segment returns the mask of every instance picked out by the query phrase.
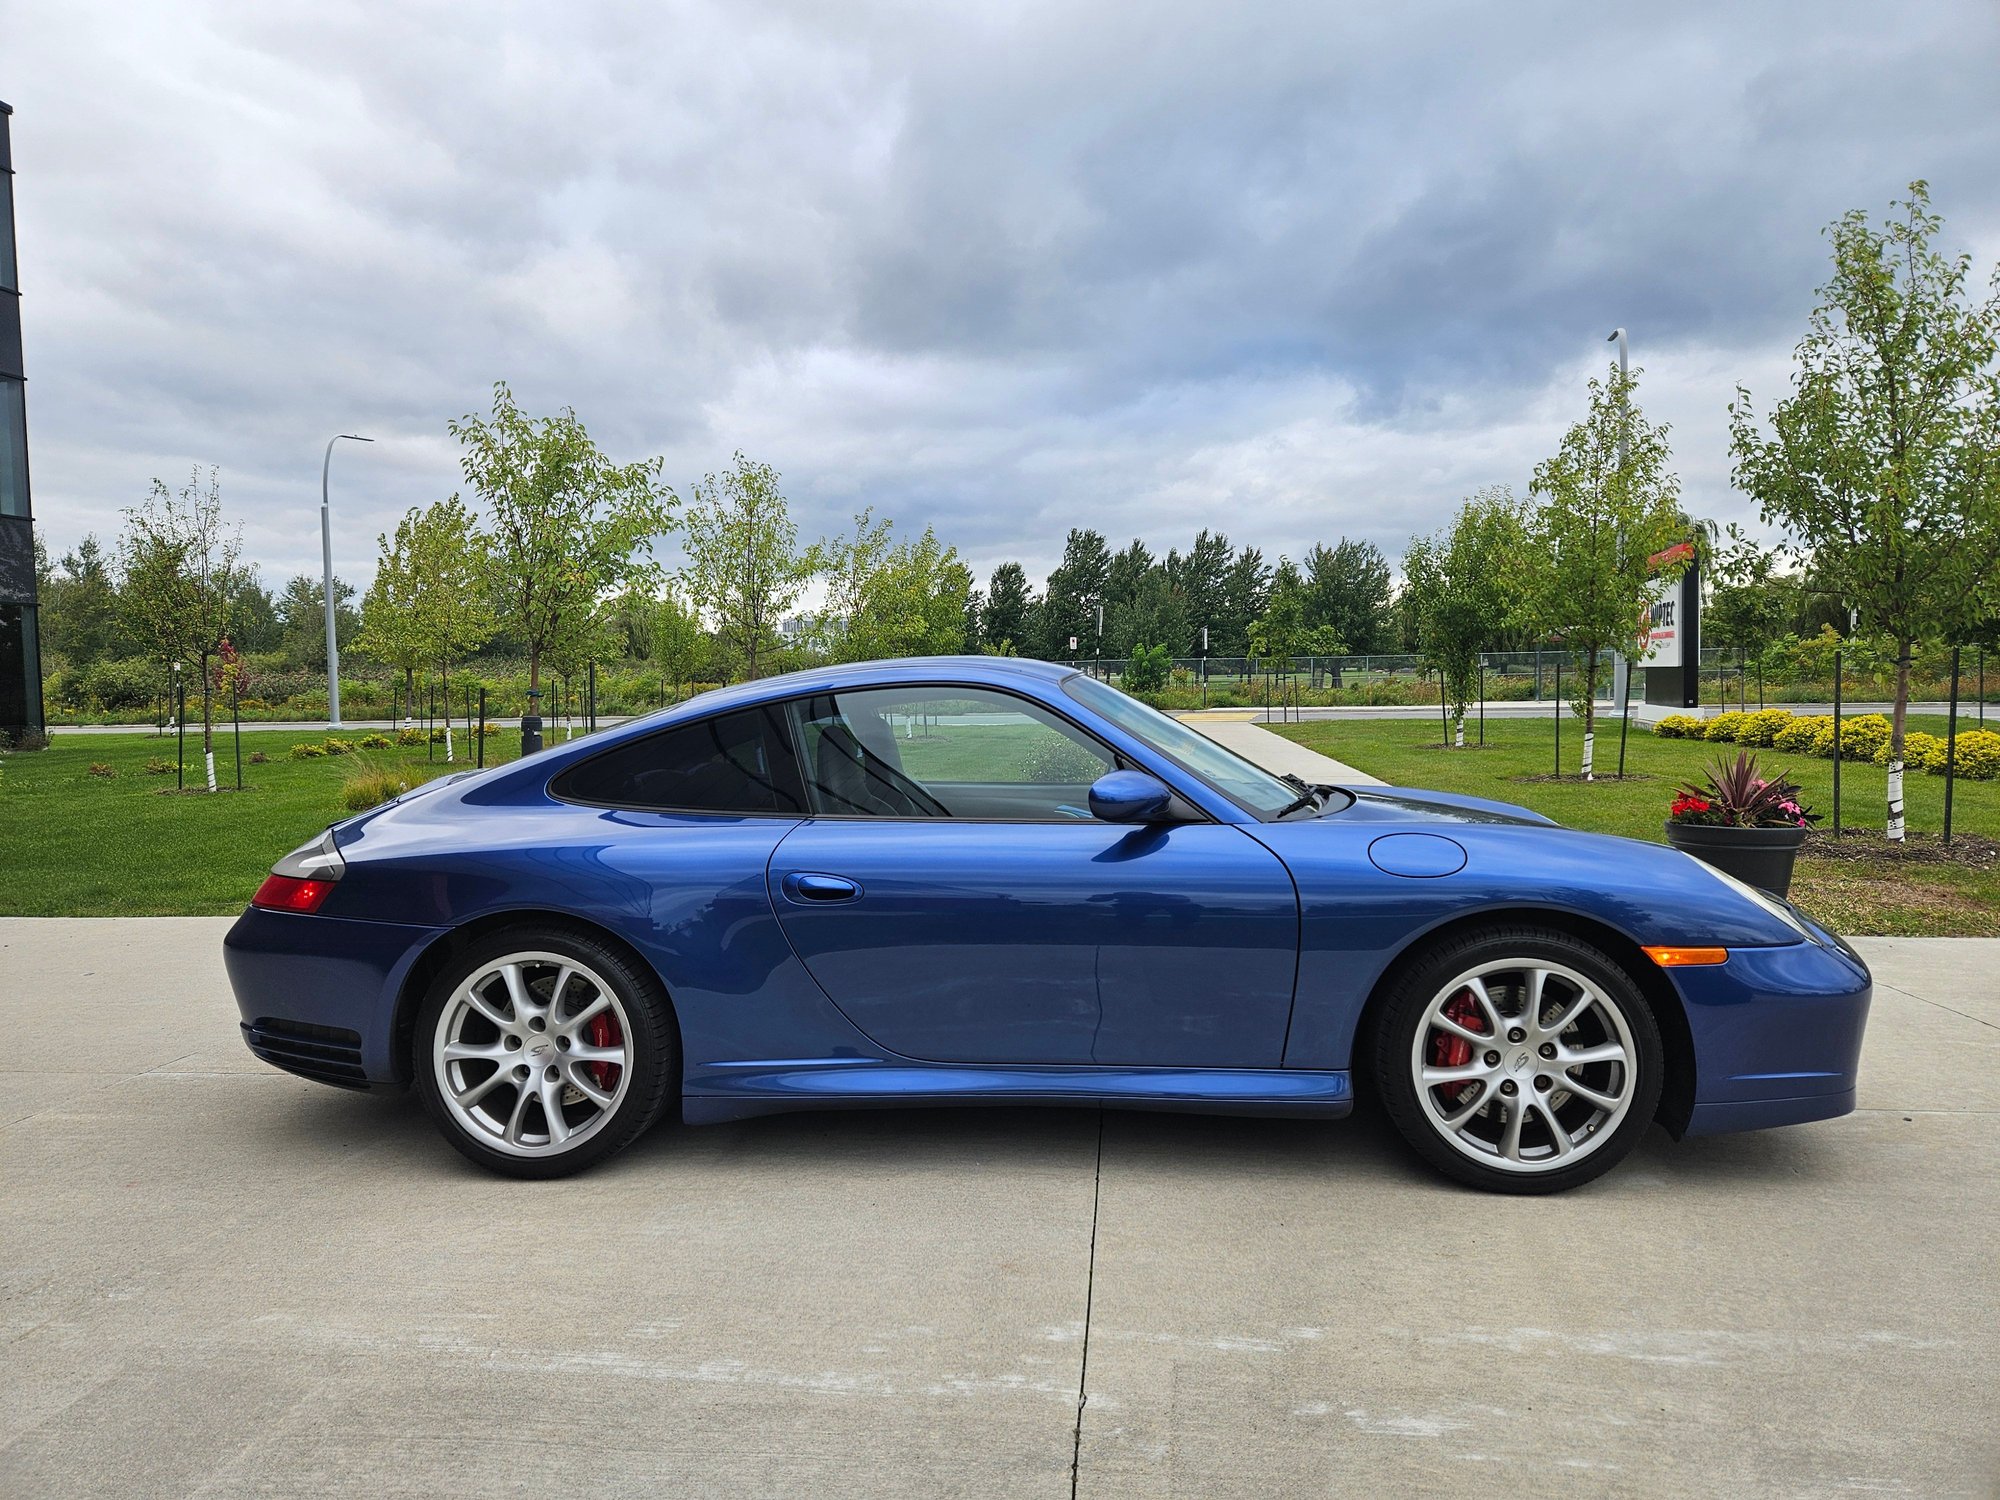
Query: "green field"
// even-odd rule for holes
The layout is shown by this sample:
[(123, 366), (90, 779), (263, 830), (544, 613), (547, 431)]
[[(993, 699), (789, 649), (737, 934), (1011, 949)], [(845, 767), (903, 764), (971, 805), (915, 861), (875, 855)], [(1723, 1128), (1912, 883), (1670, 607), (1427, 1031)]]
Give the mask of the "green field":
[[(370, 751), (301, 762), (288, 758), (293, 735), (268, 731), (243, 735), (243, 755), (262, 749), (269, 763), (244, 765), (244, 792), (176, 792), (174, 774), (147, 774), (148, 760), (175, 758), (175, 741), (148, 735), (62, 735), (44, 752), (10, 754), (0, 761), (0, 915), (74, 916), (222, 914), (240, 910), (274, 861), (336, 819), (350, 815), (341, 798), (344, 782), (365, 772), (388, 771), (412, 785), (468, 766), (464, 736), (458, 737), (459, 764), (445, 766), (441, 744), (429, 763), (422, 748)], [(218, 783), (234, 787), (234, 749), (227, 737), (217, 737)], [(487, 737), (489, 766), (518, 749), (518, 731)], [(198, 737), (190, 736), (187, 765), (190, 786), (202, 782)], [(107, 764), (116, 774), (107, 780), (89, 775), (91, 763)]]
[[(1626, 781), (1617, 781), (1618, 735), (1615, 721), (1597, 734), (1596, 759), (1600, 780), (1585, 784), (1576, 775), (1582, 735), (1574, 720), (1563, 724), (1564, 781), (1549, 780), (1554, 771), (1552, 720), (1494, 719), (1486, 724), (1486, 743), (1460, 751), (1442, 749), (1440, 725), (1434, 720), (1342, 720), (1270, 725), (1273, 731), (1392, 783), (1477, 795), (1525, 805), (1569, 826), (1659, 841), (1675, 785), (1683, 778), (1696, 779), (1717, 756), (1735, 757), (1737, 745), (1662, 739), (1635, 728), (1628, 741)], [(1815, 840), (1801, 858), (1792, 895), (1800, 904), (1844, 931), (1861, 934), (2000, 936), (2000, 781), (1957, 781), (1954, 794), (1955, 857), (1935, 845), (1943, 814), (1944, 778), (1914, 773), (1905, 776), (1906, 815), (1912, 835), (1910, 849), (1898, 856), (1881, 839), (1887, 773), (1871, 765), (1849, 761), (1841, 765), (1843, 826), (1875, 830), (1874, 838), (1845, 837), (1835, 854), (1829, 840)], [(1806, 804), (1831, 825), (1833, 762), (1762, 749), (1759, 765), (1789, 772), (1802, 787)], [(1912, 715), (1909, 728), (1943, 735), (1943, 719)]]

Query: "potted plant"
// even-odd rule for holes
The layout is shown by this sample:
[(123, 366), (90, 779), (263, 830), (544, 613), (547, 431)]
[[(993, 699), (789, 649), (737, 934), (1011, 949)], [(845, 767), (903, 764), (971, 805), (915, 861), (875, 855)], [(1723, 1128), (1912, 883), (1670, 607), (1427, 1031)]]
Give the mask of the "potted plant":
[(1665, 829), (1670, 844), (1744, 881), (1783, 897), (1789, 889), (1796, 853), (1817, 816), (1801, 803), (1798, 786), (1783, 773), (1767, 778), (1758, 773), (1755, 755), (1740, 750), (1733, 764), (1717, 759), (1706, 772), (1706, 787), (1685, 782), (1678, 788)]

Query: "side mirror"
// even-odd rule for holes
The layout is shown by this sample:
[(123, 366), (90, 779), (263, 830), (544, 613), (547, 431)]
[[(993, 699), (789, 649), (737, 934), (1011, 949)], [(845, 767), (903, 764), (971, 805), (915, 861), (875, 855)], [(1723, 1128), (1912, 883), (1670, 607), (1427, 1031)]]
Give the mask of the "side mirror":
[(1165, 820), (1173, 798), (1172, 789), (1156, 778), (1141, 771), (1117, 770), (1102, 776), (1090, 787), (1088, 799), (1093, 816), (1104, 822), (1128, 824), (1146, 824)]

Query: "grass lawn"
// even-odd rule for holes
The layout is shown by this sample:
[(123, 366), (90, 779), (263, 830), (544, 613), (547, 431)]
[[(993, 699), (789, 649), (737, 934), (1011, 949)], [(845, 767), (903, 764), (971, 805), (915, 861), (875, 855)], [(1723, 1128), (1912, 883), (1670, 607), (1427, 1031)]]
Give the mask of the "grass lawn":
[[(1800, 905), (1844, 932), (1855, 934), (2000, 936), (2000, 781), (1958, 781), (1954, 794), (1954, 859), (1937, 848), (1935, 836), (1942, 825), (1944, 779), (1918, 773), (1905, 776), (1906, 814), (1912, 835), (1909, 851), (1895, 855), (1880, 837), (1884, 816), (1886, 772), (1851, 760), (1841, 767), (1843, 825), (1873, 829), (1873, 836), (1813, 840), (1801, 856), (1792, 893)], [(1569, 826), (1664, 842), (1663, 824), (1676, 782), (1696, 778), (1717, 755), (1735, 756), (1738, 746), (1662, 739), (1635, 728), (1628, 741), (1627, 780), (1603, 779), (1586, 784), (1575, 776), (1581, 744), (1580, 727), (1567, 720), (1563, 729), (1565, 780), (1536, 780), (1554, 771), (1552, 720), (1490, 719), (1484, 749), (1444, 750), (1435, 721), (1343, 720), (1271, 725), (1273, 731), (1392, 783), (1483, 796), (1527, 806)], [(1803, 789), (1806, 803), (1830, 825), (1833, 762), (1763, 750), (1760, 765), (1788, 771)], [(1618, 738), (1616, 722), (1597, 736), (1596, 761), (1601, 773), (1617, 771)], [(1943, 735), (1943, 719), (1912, 715), (1909, 727)]]
[[(342, 784), (366, 771), (388, 771), (412, 784), (469, 767), (464, 736), (458, 736), (459, 764), (445, 766), (441, 744), (432, 763), (419, 746), (294, 762), (288, 755), (293, 742), (324, 737), (261, 731), (243, 736), (243, 754), (263, 750), (270, 762), (244, 766), (245, 791), (175, 793), (173, 773), (150, 775), (148, 759), (175, 760), (175, 740), (148, 735), (65, 735), (58, 731), (50, 749), (0, 758), (0, 916), (224, 915), (241, 909), (275, 859), (343, 816)], [(487, 764), (508, 758), (518, 749), (518, 730), (487, 737)], [(234, 751), (227, 736), (217, 735), (218, 784), (234, 787)], [(190, 787), (201, 783), (199, 739), (190, 735), (187, 764)], [(87, 774), (93, 761), (109, 765), (117, 774), (105, 780)]]

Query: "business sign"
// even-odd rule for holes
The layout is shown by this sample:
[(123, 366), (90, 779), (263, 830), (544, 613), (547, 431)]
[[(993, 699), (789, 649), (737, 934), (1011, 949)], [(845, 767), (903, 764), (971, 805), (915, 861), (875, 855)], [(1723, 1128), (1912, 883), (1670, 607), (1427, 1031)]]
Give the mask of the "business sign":
[(1649, 568), (1655, 573), (1682, 565), (1678, 579), (1659, 583), (1646, 611), (1646, 646), (1639, 661), (1645, 670), (1645, 701), (1661, 706), (1692, 707), (1699, 702), (1699, 555), (1694, 542), (1681, 542), (1648, 558)]

